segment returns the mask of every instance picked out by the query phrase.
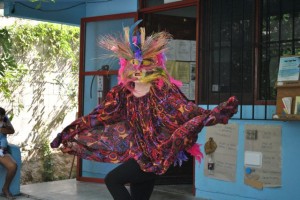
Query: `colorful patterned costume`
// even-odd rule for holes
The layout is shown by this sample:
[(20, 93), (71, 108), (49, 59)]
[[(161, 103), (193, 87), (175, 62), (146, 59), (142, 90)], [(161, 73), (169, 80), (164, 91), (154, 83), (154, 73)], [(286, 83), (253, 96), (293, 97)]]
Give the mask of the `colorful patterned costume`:
[[(235, 97), (231, 97), (228, 101), (221, 104), (211, 111), (202, 109), (185, 97), (172, 79), (167, 73), (165, 69), (165, 58), (163, 55), (168, 39), (166, 33), (155, 35), (145, 41), (143, 39), (135, 41), (134, 46), (127, 50), (126, 49), (132, 41), (124, 39), (124, 41), (120, 42), (113, 38), (109, 37), (103, 43), (119, 57), (121, 66), (119, 80), (119, 84), (111, 89), (107, 95), (103, 103), (97, 106), (91, 113), (76, 120), (64, 129), (54, 140), (51, 144), (51, 147), (56, 148), (62, 143), (65, 147), (69, 149), (68, 153), (76, 155), (82, 158), (101, 162), (118, 163), (134, 158), (138, 163), (143, 171), (159, 174), (165, 173), (171, 164), (172, 164), (181, 156), (184, 150), (195, 156), (201, 157), (201, 152), (195, 152), (197, 136), (204, 126), (209, 126), (219, 123), (226, 124), (229, 118), (237, 112), (237, 108), (238, 102)], [(134, 96), (132, 92), (134, 89), (134, 70), (143, 70), (147, 71), (140, 80), (151, 84), (150, 91), (143, 96), (139, 97)], [(139, 41), (146, 44), (140, 46)]]
[(227, 124), (228, 120), (237, 110), (237, 101), (233, 96), (226, 102), (221, 104), (211, 111), (202, 109), (187, 99), (174, 84), (169, 88), (165, 86), (161, 90), (154, 84), (149, 93), (142, 97), (135, 97), (127, 88), (120, 85), (114, 87), (108, 94), (105, 101), (97, 107), (89, 114), (78, 119), (64, 129), (58, 137), (62, 139), (64, 146), (69, 147), (73, 150), (68, 153), (73, 154), (85, 159), (103, 162), (116, 163), (123, 162), (130, 158), (136, 159), (142, 170), (159, 174), (163, 174), (175, 160), (178, 153), (183, 150), (187, 150), (195, 144), (198, 134), (204, 126), (213, 125), (217, 123)]

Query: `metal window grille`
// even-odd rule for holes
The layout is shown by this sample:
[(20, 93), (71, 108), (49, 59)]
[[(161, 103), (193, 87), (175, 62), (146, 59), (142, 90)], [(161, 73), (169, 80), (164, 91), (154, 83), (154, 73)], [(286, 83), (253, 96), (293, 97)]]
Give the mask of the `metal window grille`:
[(295, 54), (299, 52), (300, 18), (300, 5), (296, 5), (296, 0), (265, 0), (261, 1), (249, 0), (213, 0), (203, 2), (202, 6), (201, 20), (202, 24), (201, 37), (199, 45), (201, 48), (199, 56), (200, 64), (199, 75), (199, 104), (210, 106), (224, 101), (230, 96), (234, 95), (238, 97), (240, 101), (239, 115), (235, 118), (242, 119), (271, 119), (275, 108), (276, 91), (274, 87), (277, 77), (279, 57), (285, 54)]

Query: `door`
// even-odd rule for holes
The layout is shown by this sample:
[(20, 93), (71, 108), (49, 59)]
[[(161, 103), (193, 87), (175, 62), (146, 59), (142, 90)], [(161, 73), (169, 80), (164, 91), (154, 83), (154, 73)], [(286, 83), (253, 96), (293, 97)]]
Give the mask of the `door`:
[[(110, 34), (123, 33), (123, 27), (132, 25), (136, 19), (137, 13), (127, 13), (121, 14), (84, 18), (81, 21), (81, 31), (80, 62), (79, 87), (79, 117), (89, 113), (98, 105), (109, 89), (117, 84), (117, 74), (119, 67), (118, 61), (104, 56), (107, 52), (98, 45), (97, 41), (101, 36)], [(113, 164), (96, 162), (78, 158), (77, 165), (77, 180), (83, 181), (102, 182), (106, 174), (114, 168), (117, 164)]]

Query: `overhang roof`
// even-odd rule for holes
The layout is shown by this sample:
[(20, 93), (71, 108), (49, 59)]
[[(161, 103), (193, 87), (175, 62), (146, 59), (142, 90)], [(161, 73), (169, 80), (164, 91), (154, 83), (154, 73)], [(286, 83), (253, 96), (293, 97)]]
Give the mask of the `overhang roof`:
[(4, 7), (4, 16), (8, 16), (15, 17), (45, 21), (74, 25), (80, 25), (81, 18), (95, 16), (110, 14), (114, 14), (128, 12), (135, 12), (137, 9), (137, 0), (133, 0), (127, 1), (125, 5), (123, 0), (0, 0), (0, 6), (2, 2), (2, 7)]

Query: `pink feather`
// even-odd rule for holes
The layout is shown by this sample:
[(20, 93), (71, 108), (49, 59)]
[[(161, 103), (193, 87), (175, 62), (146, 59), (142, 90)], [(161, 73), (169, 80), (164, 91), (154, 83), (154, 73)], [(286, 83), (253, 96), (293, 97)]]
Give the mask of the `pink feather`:
[(161, 89), (163, 87), (164, 83), (164, 81), (160, 78), (157, 83), (158, 88)]
[(159, 66), (163, 68), (164, 69), (166, 69), (165, 65), (166, 59), (165, 55), (162, 53), (161, 53), (156, 56), (157, 60), (157, 66)]
[(120, 68), (118, 72), (118, 84), (119, 84), (123, 83), (122, 76), (121, 76), (123, 73), (127, 64), (127, 60), (123, 58), (120, 58), (119, 60)]
[(172, 83), (176, 85), (176, 86), (181, 87), (182, 86), (182, 82), (178, 80), (173, 79), (175, 78), (170, 77), (171, 84)]
[(201, 145), (197, 143), (195, 143), (191, 148), (186, 151), (191, 154), (191, 155), (195, 157), (195, 158), (199, 163), (200, 165), (202, 158), (203, 160), (203, 153), (201, 151), (200, 147)]

